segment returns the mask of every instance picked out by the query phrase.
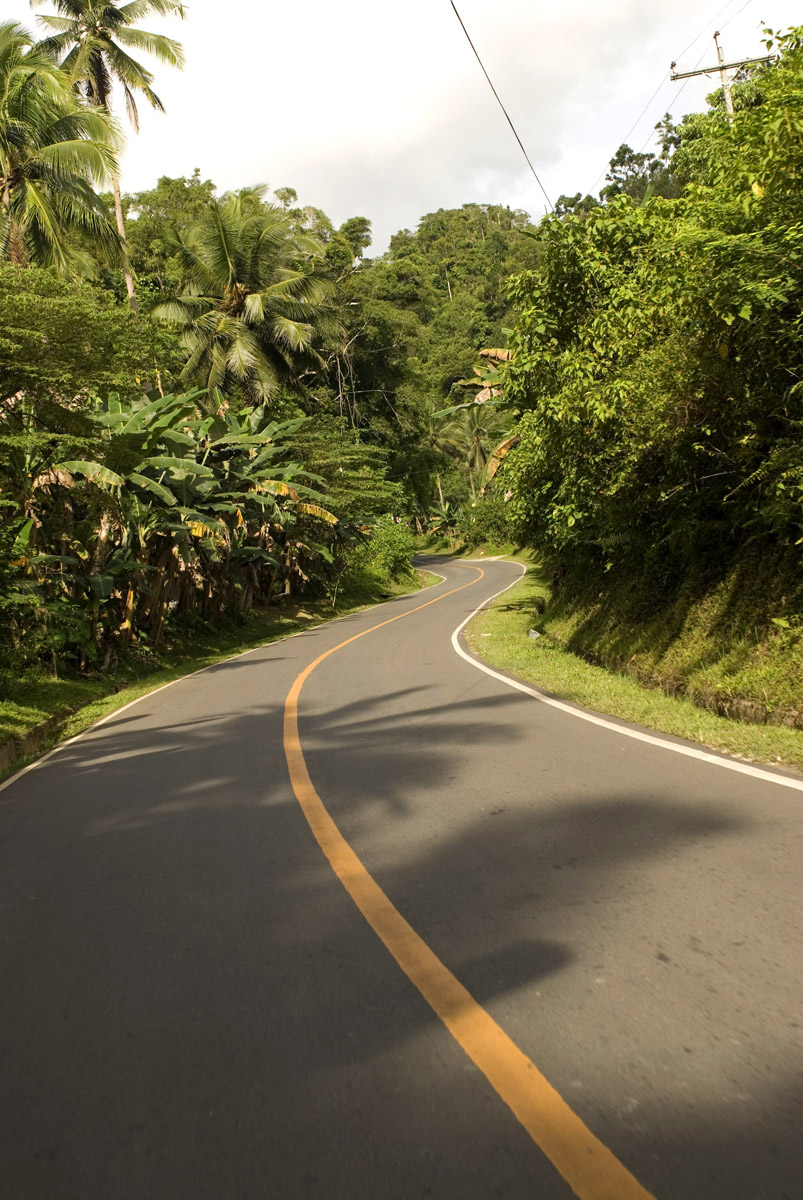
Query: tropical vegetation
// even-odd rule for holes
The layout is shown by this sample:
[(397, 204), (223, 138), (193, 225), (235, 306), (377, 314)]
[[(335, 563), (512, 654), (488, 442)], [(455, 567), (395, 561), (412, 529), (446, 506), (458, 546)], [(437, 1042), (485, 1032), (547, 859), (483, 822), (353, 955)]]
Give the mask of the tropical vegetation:
[[(0, 674), (113, 671), (115, 663), (169, 644), (172, 631), (233, 620), (295, 598), (375, 592), (409, 570), (414, 533), (448, 546), (516, 543), (530, 547), (549, 570), (573, 643), (616, 662), (639, 657), (616, 631), (660, 627), (665, 651), (695, 605), (707, 603), (727, 632), (708, 643), (745, 649), (731, 677), (775, 637), (799, 663), (803, 526), (803, 363), (800, 350), (803, 249), (803, 50), (801, 29), (773, 38), (774, 63), (751, 70), (734, 88), (736, 116), (730, 123), (717, 93), (705, 113), (660, 122), (657, 155), (618, 148), (600, 196), (561, 196), (552, 215), (535, 225), (523, 211), (473, 203), (428, 214), (372, 259), (370, 220), (355, 214), (338, 226), (288, 186), (220, 192), (200, 171), (127, 195), (119, 179), (120, 130), (111, 111), (117, 87), (136, 129), (138, 96), (161, 108), (147, 59), (180, 68), (182, 47), (139, 23), (185, 10), (171, 0), (53, 0), (39, 41), (15, 24), (0, 27)], [(767, 581), (758, 598), (747, 582), (759, 570)]]
[(293, 229), (290, 218), (282, 208), (263, 202), (264, 189), (249, 189), (213, 202), (186, 236), (176, 235), (178, 262), (185, 283), (175, 299), (158, 305), (154, 315), (177, 325), (186, 357), (183, 377), (203, 383), (210, 397), (220, 388), (227, 394), (235, 390), (244, 404), (264, 402), (277, 394), (283, 386), (299, 387), (305, 378), (314, 379), (322, 362), (315, 348), (316, 335), (336, 326), (327, 302), (334, 288), (323, 272), (321, 244)]
[[(56, 14), (39, 14), (38, 22), (49, 34), (40, 45), (45, 52), (63, 56), (61, 66), (72, 84), (92, 107), (109, 114), (115, 83), (122, 89), (128, 117), (135, 130), (139, 129), (136, 93), (141, 92), (153, 107), (163, 112), (163, 104), (152, 88), (154, 77), (148, 68), (132, 57), (130, 51), (143, 51), (164, 63), (179, 68), (183, 65), (183, 48), (172, 39), (136, 28), (136, 23), (152, 14), (184, 16), (184, 5), (174, 0), (134, 0), (122, 6), (97, 0), (52, 0)], [(138, 305), (129, 262), (121, 199), (119, 173), (113, 169), (111, 174), (116, 222), (123, 262), (123, 270), (130, 307), (137, 312)], [(32, 0), (32, 5), (37, 7), (45, 0)]]
[(78, 255), (68, 235), (82, 230), (89, 235), (100, 253), (114, 255), (118, 243), (107, 215), (94, 189), (116, 171), (117, 132), (107, 113), (93, 111), (79, 101), (49, 50), (33, 44), (33, 37), (14, 22), (0, 23), (0, 258), (17, 266), (52, 266), (63, 272), (90, 267), (92, 261)]
[[(803, 724), (803, 570), (803, 356), (800, 337), (803, 283), (803, 29), (767, 39), (778, 58), (734, 86), (735, 116), (728, 121), (718, 92), (707, 111), (664, 131), (663, 160), (634, 164), (628, 182), (605, 201), (546, 219), (539, 228), (539, 262), (509, 283), (509, 295), (521, 310), (511, 342), (513, 357), (506, 370), (505, 398), (521, 413), (515, 429), (521, 439), (500, 471), (512, 526), (550, 565), (564, 605), (575, 606), (571, 643), (617, 665), (641, 661), (674, 689), (695, 689), (706, 672), (717, 675), (715, 707), (745, 694), (755, 711)], [(698, 633), (681, 656), (669, 651), (692, 625)], [(761, 663), (784, 662), (785, 679), (767, 677)], [(653, 631), (651, 647), (636, 636), (637, 629)]]

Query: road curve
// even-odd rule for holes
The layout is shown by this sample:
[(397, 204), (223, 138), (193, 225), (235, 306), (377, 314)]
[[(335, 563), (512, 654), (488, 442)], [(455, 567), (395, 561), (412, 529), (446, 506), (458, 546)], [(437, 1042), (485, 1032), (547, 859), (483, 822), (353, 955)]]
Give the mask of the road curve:
[(312, 789), (361, 869), (448, 976), (464, 987), (485, 1016), (642, 1191), (663, 1200), (781, 1200), (799, 1195), (799, 952), (801, 793), (596, 726), (515, 690), (454, 654), (450, 635), (479, 603), (514, 579), (517, 566), (443, 564), (443, 584), (209, 668), (124, 709), (0, 791), (0, 1194), (14, 1198), (203, 1197), (569, 1197), (582, 1189), (538, 1144), (377, 937), (321, 853), (293, 792), (282, 742), (286, 700), (296, 686), (298, 745)]

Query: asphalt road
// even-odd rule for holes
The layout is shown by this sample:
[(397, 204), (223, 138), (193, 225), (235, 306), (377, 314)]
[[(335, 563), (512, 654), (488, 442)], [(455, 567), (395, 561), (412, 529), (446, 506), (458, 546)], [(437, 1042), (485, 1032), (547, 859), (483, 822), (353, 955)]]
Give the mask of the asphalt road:
[(338, 828), (396, 910), (597, 1138), (656, 1200), (798, 1200), (803, 1193), (800, 1056), (802, 792), (641, 742), (537, 702), (455, 655), (450, 635), (471, 611), (518, 573), (509, 563), (443, 564), (444, 584), (231, 660), (151, 695), (94, 729), (0, 791), (0, 1195), (5, 1200), (173, 1200), (240, 1197), (390, 1200), (427, 1196), (459, 1200), (565, 1200), (573, 1189), (447, 1029), (359, 912), (319, 848), (291, 786), (283, 743), (284, 702), (299, 674), (324, 652), (378, 624), (408, 613), (326, 657), (304, 682), (299, 701), (300, 740), (312, 784)]

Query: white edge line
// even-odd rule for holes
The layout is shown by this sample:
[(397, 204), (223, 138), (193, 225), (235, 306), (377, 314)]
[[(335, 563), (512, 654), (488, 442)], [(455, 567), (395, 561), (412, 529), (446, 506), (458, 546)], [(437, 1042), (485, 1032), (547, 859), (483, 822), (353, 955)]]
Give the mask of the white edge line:
[[(380, 608), (382, 604), (366, 605), (363, 609), (321, 622), (317, 625), (279, 637), (202, 667), (145, 692), (140, 696), (115, 709), (74, 736), (60, 743), (22, 768), (0, 784), (0, 793), (24, 775), (42, 766), (52, 757), (104, 725), (135, 705), (178, 683), (182, 682), (211, 669), (239, 659), (282, 641), (290, 639), (356, 615), (371, 608)], [(384, 603), (419, 594), (413, 592), (404, 594)], [(432, 571), (428, 571), (444, 582), (447, 577)], [(427, 587), (440, 586), (430, 583)], [(428, 590), (423, 588), (418, 591)]]
[(522, 566), (520, 575), (509, 584), (482, 602), (454, 631), (451, 638), (452, 646), (458, 655), (473, 666), (493, 678), (546, 704), (590, 723), (630, 738), (729, 770), (803, 792), (803, 781), (787, 777), (758, 767), (670, 741), (609, 720), (578, 708), (566, 702), (550, 697), (536, 689), (494, 670), (474, 657), (459, 644), (459, 635), (474, 617), (496, 598), (517, 584), (526, 572), (526, 567)]

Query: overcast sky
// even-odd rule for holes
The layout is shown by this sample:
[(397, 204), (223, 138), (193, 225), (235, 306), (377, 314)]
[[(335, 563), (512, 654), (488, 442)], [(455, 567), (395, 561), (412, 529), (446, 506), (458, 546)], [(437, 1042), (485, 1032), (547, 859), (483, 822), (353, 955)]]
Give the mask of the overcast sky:
[[(184, 44), (187, 64), (183, 74), (158, 66), (156, 88), (168, 112), (160, 116), (140, 103), (141, 133), (129, 136), (123, 164), (123, 187), (130, 192), (150, 187), (160, 175), (186, 175), (196, 167), (222, 189), (256, 183), (297, 188), (300, 202), (322, 208), (337, 223), (358, 213), (373, 221), (375, 254), (383, 250), (392, 231), (415, 225), (423, 213), (472, 201), (508, 204), (540, 216), (545, 203), (462, 32), (448, 0), (307, 0), (302, 4), (264, 0), (191, 0), (185, 22), (149, 19), (145, 27), (177, 37)], [(701, 108), (717, 80), (694, 79), (685, 86), (668, 81), (669, 63), (676, 58), (679, 71), (716, 62), (712, 33), (720, 28), (727, 60), (761, 54), (761, 26), (784, 28), (801, 19), (800, 0), (551, 0), (456, 0), (461, 15), (552, 201), (561, 193), (599, 191), (608, 161), (662, 81), (660, 90), (627, 140), (639, 150), (665, 110), (677, 116)], [(5, 0), (4, 15), (33, 28), (35, 17), (25, 0)]]

